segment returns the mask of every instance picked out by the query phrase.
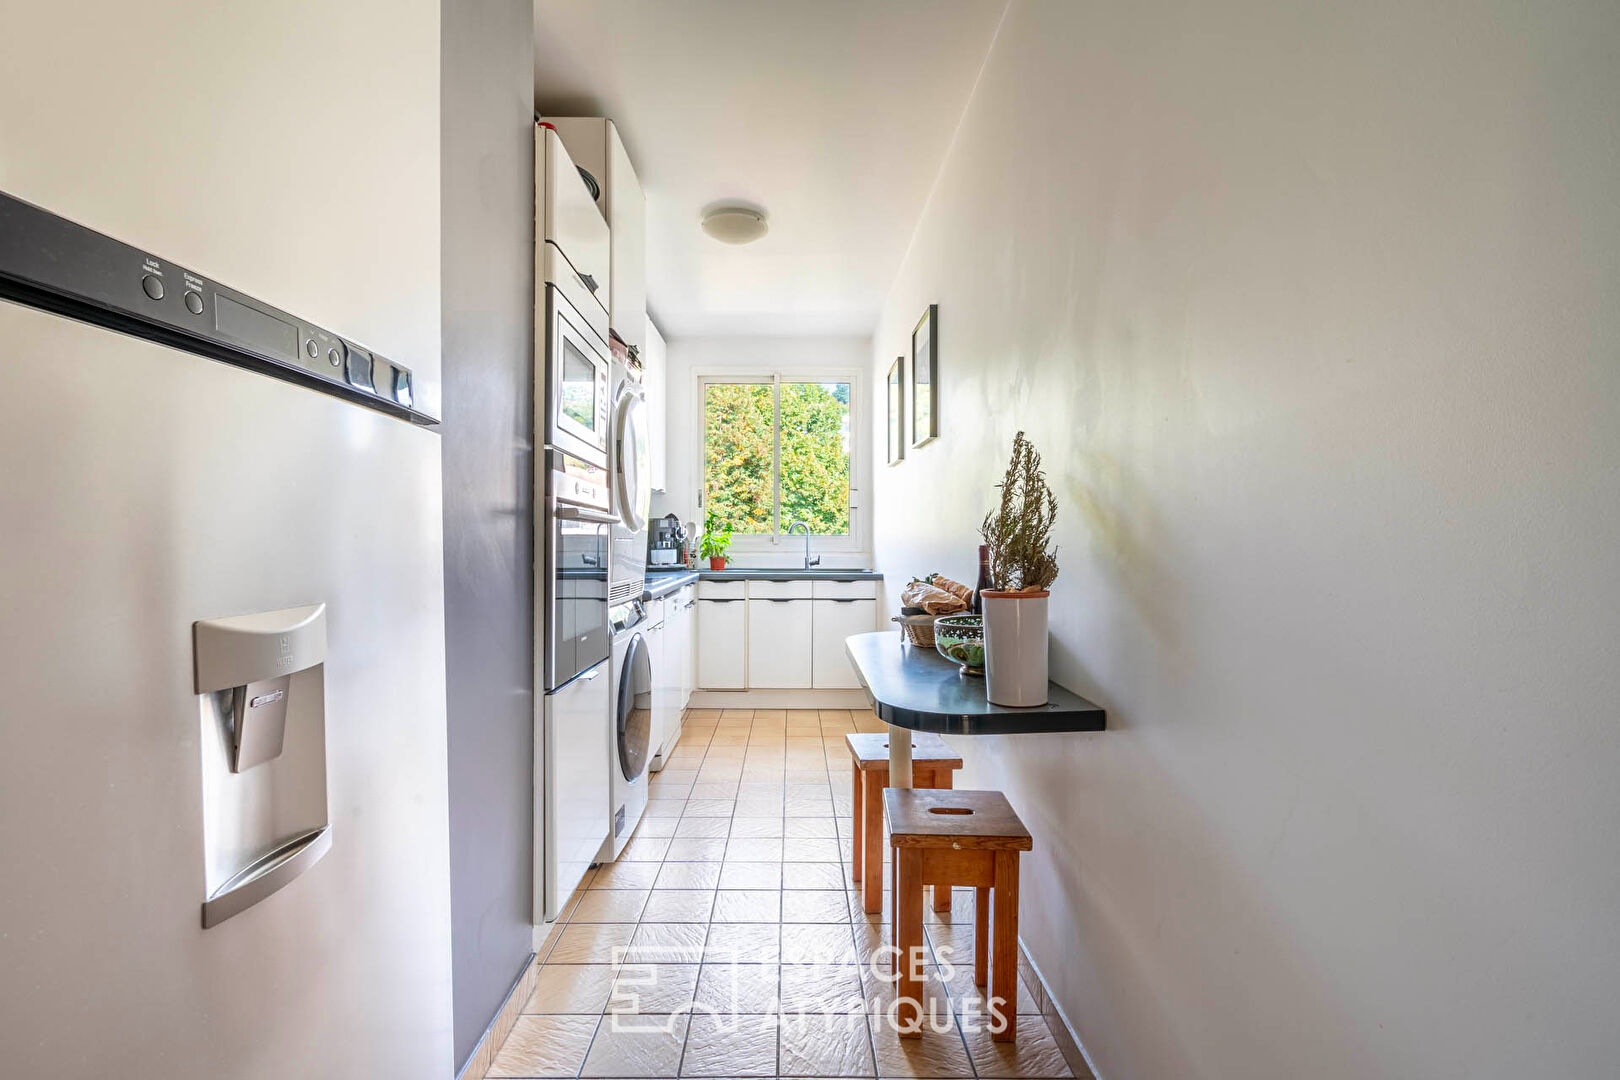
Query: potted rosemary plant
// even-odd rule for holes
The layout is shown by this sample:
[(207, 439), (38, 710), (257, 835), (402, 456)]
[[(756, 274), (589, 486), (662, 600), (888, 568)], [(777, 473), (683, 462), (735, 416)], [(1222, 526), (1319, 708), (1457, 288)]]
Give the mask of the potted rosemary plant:
[(1059, 572), (1050, 538), (1056, 515), (1056, 500), (1045, 479), (1039, 454), (1020, 430), (1016, 435), (998, 506), (984, 517), (980, 533), (987, 548), (990, 587), (981, 592), (984, 623), (987, 699), (994, 704), (1017, 707), (1044, 706), (1048, 697), (1048, 590)]
[(717, 571), (726, 569), (728, 549), (732, 539), (732, 529), (728, 526), (720, 524), (712, 513), (706, 516), (704, 531), (699, 544), (699, 554), (708, 559), (711, 570)]

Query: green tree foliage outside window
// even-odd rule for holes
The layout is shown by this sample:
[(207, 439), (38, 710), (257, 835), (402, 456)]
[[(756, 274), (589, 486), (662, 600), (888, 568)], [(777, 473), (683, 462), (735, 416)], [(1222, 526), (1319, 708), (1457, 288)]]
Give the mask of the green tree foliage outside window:
[(739, 534), (767, 534), (803, 519), (816, 535), (844, 535), (849, 533), (849, 458), (850, 386), (846, 383), (785, 382), (781, 384), (780, 446), (781, 452), (781, 509), (779, 523), (775, 516), (776, 394), (771, 383), (710, 383), (705, 386), (705, 510)]
[(849, 533), (849, 384), (783, 383), (781, 391), (781, 524), (783, 528), (796, 521), (806, 521), (814, 535), (840, 535)]
[(721, 524), (729, 527), (737, 534), (771, 533), (773, 525), (774, 400), (770, 383), (710, 384), (705, 386), (705, 511)]

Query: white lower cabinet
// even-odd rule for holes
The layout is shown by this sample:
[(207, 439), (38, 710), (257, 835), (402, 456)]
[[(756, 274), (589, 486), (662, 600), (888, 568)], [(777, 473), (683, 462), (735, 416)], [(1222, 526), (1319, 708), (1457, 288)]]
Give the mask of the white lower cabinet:
[(677, 691), (676, 701), (678, 712), (686, 708), (695, 684), (694, 658), (695, 638), (694, 619), (695, 603), (693, 587), (689, 585), (680, 589), (671, 603), (672, 610), (666, 610), (666, 629), (674, 628), (670, 638), (672, 642), (671, 650), (676, 656), (676, 669), (673, 681)]
[(812, 611), (813, 599), (755, 598), (751, 595), (747, 602), (748, 687), (761, 689), (804, 688), (811, 685)]
[[(783, 689), (856, 689), (860, 685), (845, 650), (845, 637), (875, 629), (878, 612), (875, 581), (843, 581), (756, 579), (747, 581), (702, 581), (697, 588), (696, 623), (690, 638), (696, 653), (696, 688), (700, 690)], [(674, 610), (666, 614), (666, 653), (679, 653)]]
[(666, 637), (662, 600), (656, 600), (647, 605), (648, 618), (641, 630), (647, 649), (652, 675), (650, 702), (650, 720), (649, 753), (656, 756), (663, 744), (669, 719), (669, 699), (665, 689), (667, 665), (671, 659)]
[(841, 689), (859, 688), (860, 684), (846, 651), (845, 640), (848, 636), (873, 630), (875, 626), (877, 600), (873, 599), (816, 599), (812, 602), (811, 685), (815, 688)]
[(682, 733), (684, 712), (692, 690), (693, 632), (693, 588), (685, 585), (675, 593), (652, 603), (663, 606), (662, 628), (648, 637), (653, 649), (654, 676), (653, 703), (654, 716), (651, 767), (653, 771), (661, 771)]
[(711, 690), (741, 690), (747, 687), (747, 666), (746, 657), (748, 601), (742, 597), (717, 599), (699, 597), (696, 605), (697, 677), (697, 688)]

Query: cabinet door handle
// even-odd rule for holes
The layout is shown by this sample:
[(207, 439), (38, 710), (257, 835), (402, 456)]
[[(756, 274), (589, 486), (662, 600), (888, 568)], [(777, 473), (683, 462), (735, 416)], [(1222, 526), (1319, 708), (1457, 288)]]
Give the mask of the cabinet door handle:
[(836, 603), (853, 603), (863, 598), (821, 598)]
[(755, 598), (758, 599), (765, 599), (775, 603), (792, 603), (796, 598), (783, 598), (768, 597), (764, 598)]
[(737, 597), (735, 598), (705, 598), (704, 602), (711, 603), (723, 603), (740, 602), (745, 598)]

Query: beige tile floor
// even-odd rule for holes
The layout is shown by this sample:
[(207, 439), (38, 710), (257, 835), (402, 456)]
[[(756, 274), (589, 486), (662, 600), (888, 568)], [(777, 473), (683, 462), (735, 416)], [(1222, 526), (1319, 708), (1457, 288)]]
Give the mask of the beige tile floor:
[(666, 767), (650, 779), (648, 811), (619, 861), (590, 872), (542, 947), (536, 988), (488, 1074), (493, 1077), (895, 1077), (996, 1078), (1073, 1076), (1026, 986), (1022, 990), (1016, 1043), (994, 1044), (984, 1026), (983, 994), (972, 982), (973, 890), (956, 890), (950, 912), (927, 913), (931, 962), (925, 973), (926, 1005), (935, 1021), (921, 1039), (900, 1039), (887, 1020), (895, 989), (865, 962), (892, 940), (886, 914), (866, 916), (849, 873), (851, 779), (844, 733), (884, 728), (869, 712), (838, 710), (692, 710)]

